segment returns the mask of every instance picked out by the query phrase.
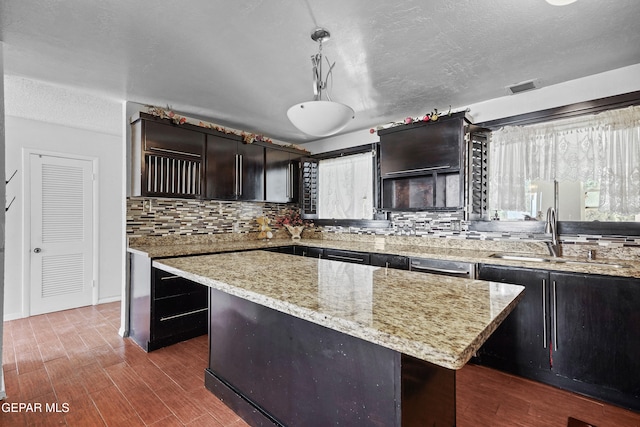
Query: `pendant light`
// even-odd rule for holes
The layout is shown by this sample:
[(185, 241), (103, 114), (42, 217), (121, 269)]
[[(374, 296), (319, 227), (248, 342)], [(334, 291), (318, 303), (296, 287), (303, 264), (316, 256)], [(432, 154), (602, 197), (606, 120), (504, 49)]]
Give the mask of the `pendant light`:
[(314, 100), (300, 103), (288, 108), (287, 115), (292, 124), (301, 131), (312, 136), (323, 137), (332, 135), (343, 129), (354, 116), (354, 110), (347, 105), (332, 101), (329, 96), (325, 93), (327, 100), (322, 99), (323, 91), (327, 88), (327, 84), (335, 63), (331, 64), (327, 59), (329, 69), (323, 81), (322, 68), (322, 43), (328, 41), (330, 37), (330, 32), (323, 28), (316, 28), (311, 35), (312, 40), (318, 43), (319, 48), (318, 53), (311, 57), (313, 77)]
[(546, 0), (547, 2), (548, 3), (555, 6), (562, 6), (570, 4), (576, 1), (577, 0)]

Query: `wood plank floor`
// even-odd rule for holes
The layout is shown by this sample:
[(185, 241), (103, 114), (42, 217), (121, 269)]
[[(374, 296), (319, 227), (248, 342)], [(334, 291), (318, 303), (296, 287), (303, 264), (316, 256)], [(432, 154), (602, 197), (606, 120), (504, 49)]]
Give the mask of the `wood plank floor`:
[[(241, 427), (248, 425), (203, 387), (203, 371), (207, 365), (207, 337), (203, 336), (147, 354), (130, 340), (119, 337), (120, 303), (112, 303), (36, 316), (4, 323), (3, 364), (7, 395), (0, 412), (0, 426), (215, 426)], [(457, 415), (459, 427), (482, 426), (566, 426), (570, 416), (600, 427), (640, 426), (640, 415), (556, 389), (482, 367), (468, 365), (457, 373)], [(32, 404), (19, 412), (12, 412), (12, 404)]]

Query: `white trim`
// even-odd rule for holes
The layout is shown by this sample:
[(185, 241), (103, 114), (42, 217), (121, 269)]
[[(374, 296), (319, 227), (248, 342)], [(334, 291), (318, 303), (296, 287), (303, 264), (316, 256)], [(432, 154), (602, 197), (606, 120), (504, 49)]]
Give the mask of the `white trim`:
[(97, 185), (99, 177), (98, 171), (99, 159), (94, 156), (86, 156), (68, 153), (27, 148), (22, 148), (22, 197), (24, 221), (23, 222), (21, 251), (22, 251), (21, 263), (23, 272), (22, 277), (22, 295), (21, 314), (21, 318), (30, 317), (30, 266), (29, 259), (31, 235), (31, 227), (30, 176), (31, 172), (30, 161), (31, 155), (40, 155), (65, 158), (77, 160), (90, 161), (92, 164), (92, 171), (95, 178), (93, 182), (93, 223), (92, 227), (93, 231), (93, 280), (95, 284), (93, 292), (92, 305), (98, 304), (99, 292), (98, 268), (99, 266), (99, 234), (98, 225), (99, 189)]
[(110, 297), (101, 299), (98, 300), (97, 304), (102, 304), (116, 302), (121, 301), (121, 296), (112, 296), (114, 297)]
[(24, 317), (20, 314), (16, 313), (12, 314), (8, 314), (3, 316), (3, 321), (5, 322), (20, 319)]

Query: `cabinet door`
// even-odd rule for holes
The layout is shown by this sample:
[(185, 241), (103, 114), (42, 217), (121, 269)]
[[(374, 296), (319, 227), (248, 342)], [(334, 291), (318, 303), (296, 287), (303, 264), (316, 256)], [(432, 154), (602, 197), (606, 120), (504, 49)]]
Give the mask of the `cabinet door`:
[(602, 391), (613, 390), (631, 397), (636, 403), (636, 411), (640, 408), (640, 280), (606, 276), (559, 273), (550, 274), (551, 284), (553, 348), (552, 357), (552, 368), (555, 374), (582, 383), (597, 384)]
[(264, 147), (258, 145), (246, 144), (239, 142), (237, 146), (238, 162), (240, 170), (238, 174), (239, 181), (238, 186), (238, 192), (237, 199), (251, 201), (264, 201)]
[(265, 148), (265, 200), (269, 202), (274, 202), (285, 203), (297, 201), (297, 165), (295, 161), (295, 155), (286, 151), (275, 149)]
[(530, 269), (488, 265), (480, 264), (478, 278), (482, 280), (516, 284), (525, 286), (524, 297), (506, 319), (488, 339), (479, 351), (481, 363), (503, 370), (528, 377), (535, 377), (536, 371), (550, 370), (549, 356), (550, 322), (547, 315), (549, 306), (548, 277), (548, 272)]
[(372, 253), (370, 256), (370, 264), (374, 266), (388, 267), (396, 269), (409, 270), (409, 259), (405, 256), (385, 254)]
[(207, 135), (206, 168), (206, 199), (213, 199), (233, 200), (236, 196), (238, 183), (236, 175), (237, 167), (237, 145), (238, 141), (213, 135)]
[(179, 127), (151, 121), (144, 121), (145, 134), (144, 145), (143, 149), (148, 152), (157, 152), (172, 155), (180, 155), (201, 159), (204, 153), (205, 135), (206, 134)]
[[(141, 121), (144, 128), (144, 136), (140, 154), (142, 160), (140, 189), (143, 196), (151, 196), (197, 198), (202, 197), (203, 176), (203, 162), (205, 146), (205, 135), (202, 133), (166, 124), (149, 121)], [(137, 152), (134, 156), (138, 156)]]
[(463, 118), (452, 118), (443, 121), (425, 124), (420, 123), (381, 133), (380, 144), (380, 161), (381, 173), (383, 177), (389, 177), (397, 174), (418, 173), (426, 171), (455, 171), (460, 169), (461, 161), (461, 149), (463, 145)]
[(296, 255), (315, 258), (324, 258), (324, 249), (315, 247), (299, 246), (295, 246), (294, 253)]

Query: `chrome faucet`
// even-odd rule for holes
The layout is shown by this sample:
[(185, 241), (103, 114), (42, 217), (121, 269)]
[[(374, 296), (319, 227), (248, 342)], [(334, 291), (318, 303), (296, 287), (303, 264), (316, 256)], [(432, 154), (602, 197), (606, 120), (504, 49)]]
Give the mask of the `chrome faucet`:
[(545, 233), (551, 234), (551, 241), (546, 241), (547, 246), (549, 250), (549, 254), (554, 257), (559, 257), (561, 254), (561, 250), (558, 237), (557, 226), (557, 221), (555, 209), (550, 207), (547, 211), (545, 229)]

